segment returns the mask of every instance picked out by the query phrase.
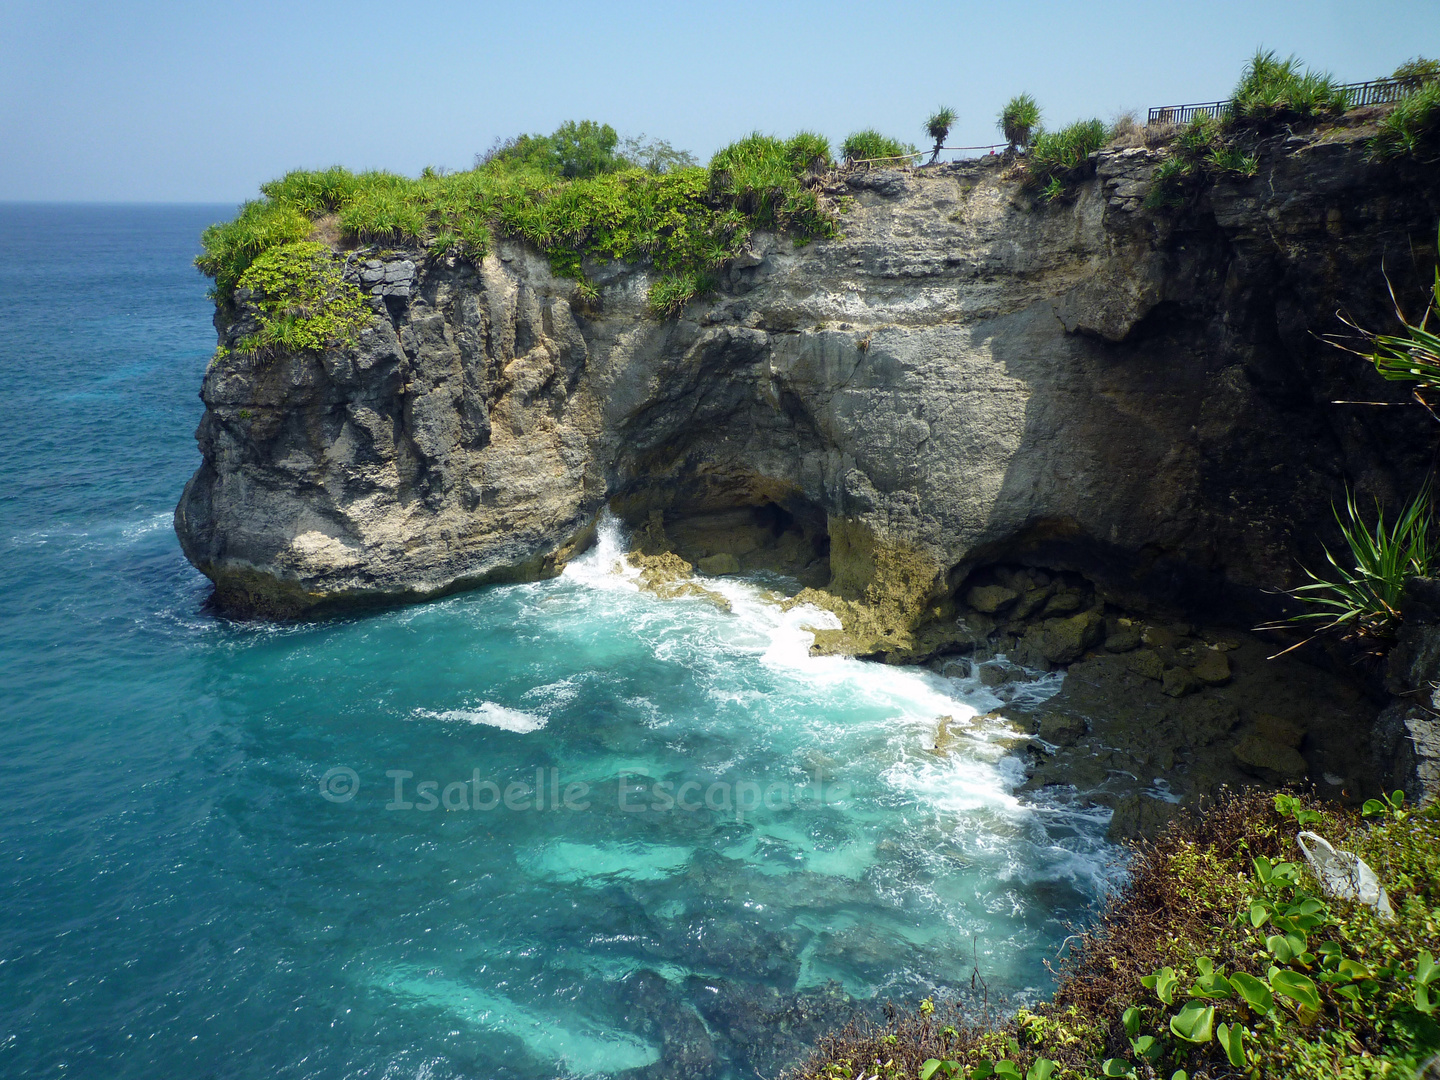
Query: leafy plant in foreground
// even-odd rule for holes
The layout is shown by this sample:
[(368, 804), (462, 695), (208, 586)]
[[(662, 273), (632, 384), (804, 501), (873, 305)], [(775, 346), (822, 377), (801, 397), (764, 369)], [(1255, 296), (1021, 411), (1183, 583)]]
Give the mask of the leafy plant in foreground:
[[(896, 1012), (883, 1028), (858, 1022), (826, 1038), (810, 1060), (785, 1074), (789, 1080), (916, 1080), (927, 1067), (934, 1078), (1025, 1074), (1042, 1060), (1054, 1064), (1053, 1080), (1172, 1080), (1176, 1077), (1284, 1080), (1403, 1080), (1440, 1047), (1440, 948), (1440, 806), (1381, 813), (1365, 822), (1352, 810), (1304, 796), (1251, 791), (1222, 797), (1201, 819), (1177, 822), (1155, 840), (1135, 847), (1129, 882), (1061, 971), (1054, 999), (1021, 1009), (1008, 1021), (976, 1020), (981, 1003)], [(1367, 904), (1324, 896), (1295, 845), (1296, 824), (1318, 830), (1374, 868), (1394, 901), (1394, 920), (1383, 919)]]

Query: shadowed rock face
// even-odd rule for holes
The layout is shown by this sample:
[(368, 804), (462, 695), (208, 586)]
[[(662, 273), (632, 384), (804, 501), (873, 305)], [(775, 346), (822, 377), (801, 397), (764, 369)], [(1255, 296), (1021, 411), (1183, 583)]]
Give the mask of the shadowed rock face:
[[(1401, 297), (1417, 298), (1431, 267), (1440, 189), (1432, 171), (1366, 163), (1362, 127), (1268, 144), (1257, 177), (1223, 179), (1185, 211), (1141, 208), (1157, 158), (1144, 149), (1102, 154), (1074, 200), (1035, 207), (995, 160), (918, 171), (851, 173), (831, 189), (854, 200), (842, 214), (843, 239), (803, 246), (763, 234), (726, 274), (719, 293), (668, 322), (646, 317), (647, 268), (617, 264), (590, 267), (600, 298), (586, 307), (533, 249), (502, 241), (479, 267), (402, 252), (350, 255), (346, 273), (374, 294), (375, 316), (356, 347), (250, 365), (213, 363), (201, 390), (207, 409), (197, 434), (204, 460), (176, 508), (176, 528), (188, 558), (215, 581), (217, 603), (236, 612), (284, 616), (347, 600), (420, 598), (479, 583), (551, 574), (582, 545), (604, 504), (641, 523), (654, 513), (702, 559), (704, 522), (768, 521), (811, 574), (827, 569), (833, 591), (862, 598), (899, 552), (919, 592), (938, 599), (961, 586), (972, 567), (1001, 560), (1084, 573), (1113, 603), (1252, 619), (1264, 605), (1262, 587), (1286, 584), (1333, 530), (1329, 507), (1346, 477), (1383, 498), (1408, 493), (1427, 462), (1429, 418), (1418, 410), (1330, 404), (1334, 399), (1403, 401), (1405, 392), (1313, 336), (1338, 330), (1339, 307), (1367, 326), (1392, 326), (1381, 264)], [(222, 341), (233, 344), (248, 322), (243, 302), (232, 320), (217, 319)]]

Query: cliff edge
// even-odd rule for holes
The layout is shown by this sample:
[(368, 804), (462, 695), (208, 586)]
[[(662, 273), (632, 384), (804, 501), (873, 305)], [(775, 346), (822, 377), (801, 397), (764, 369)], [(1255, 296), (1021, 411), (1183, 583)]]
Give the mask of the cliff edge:
[[(1151, 210), (1142, 205), (1162, 151), (1101, 151), (1074, 196), (1044, 205), (1025, 193), (998, 157), (912, 171), (844, 171), (827, 180), (843, 236), (798, 246), (783, 236), (758, 232), (712, 293), (669, 320), (652, 317), (644, 300), (655, 271), (642, 263), (587, 264), (592, 290), (555, 275), (543, 254), (519, 241), (499, 241), (478, 264), (413, 249), (331, 245), (345, 278), (364, 289), (373, 310), (355, 345), (247, 362), (235, 354), (213, 362), (202, 384), (201, 461), (174, 518), (185, 555), (216, 584), (215, 601), (229, 612), (284, 617), (348, 602), (417, 599), (482, 583), (552, 574), (584, 544), (602, 506), (661, 529), (692, 559), (730, 555), (741, 568), (772, 564), (842, 597), (941, 609), (975, 567), (1001, 561), (1083, 573), (1112, 603), (1248, 619), (1269, 606), (1265, 590), (1294, 580), (1297, 556), (1315, 558), (1344, 478), (1381, 497), (1408, 492), (1428, 462), (1427, 419), (1416, 410), (1332, 404), (1333, 400), (1404, 401), (1403, 392), (1315, 336), (1338, 330), (1337, 309), (1372, 327), (1392, 324), (1382, 267), (1402, 294), (1430, 271), (1440, 183), (1417, 165), (1369, 162), (1363, 125), (1266, 142), (1256, 176), (1223, 175), (1186, 208)], [(222, 344), (233, 346), (255, 323), (255, 310), (243, 293), (216, 318)]]

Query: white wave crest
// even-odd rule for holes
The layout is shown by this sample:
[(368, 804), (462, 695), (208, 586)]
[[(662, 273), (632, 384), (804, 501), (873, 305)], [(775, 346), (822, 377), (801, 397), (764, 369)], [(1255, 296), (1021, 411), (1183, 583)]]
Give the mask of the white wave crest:
[(546, 726), (547, 718), (532, 713), (503, 706), (484, 700), (478, 706), (446, 710), (417, 709), (414, 716), (450, 722), (463, 722), (494, 727), (521, 734), (536, 731)]

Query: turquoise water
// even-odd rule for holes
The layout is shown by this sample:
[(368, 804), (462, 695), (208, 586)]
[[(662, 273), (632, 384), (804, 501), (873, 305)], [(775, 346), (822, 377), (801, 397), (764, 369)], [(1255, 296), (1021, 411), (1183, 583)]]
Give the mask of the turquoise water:
[[(974, 685), (923, 672), (807, 656), (809, 611), (780, 612), (753, 582), (723, 581), (734, 610), (643, 594), (615, 567), (624, 539), (608, 525), (598, 547), (553, 582), (491, 589), (368, 617), (283, 627), (229, 622), (206, 611), (207, 583), (184, 562), (170, 527), (171, 508), (194, 465), (199, 380), (214, 340), (204, 281), (188, 267), (200, 229), (230, 208), (0, 207), (0, 526), (0, 687), (0, 1073), (9, 1076), (552, 1077), (562, 1075), (752, 1076), (787, 1050), (764, 1040), (764, 1016), (810, 1008), (841, 1024), (838, 987), (865, 1007), (969, 990), (977, 967), (993, 1001), (1047, 990), (1044, 964), (1102, 891), (1111, 868), (1100, 819), (1013, 795), (1020, 773), (1008, 727), (977, 715), (1003, 704)], [(953, 715), (961, 738), (950, 756), (930, 754), (938, 715)]]

